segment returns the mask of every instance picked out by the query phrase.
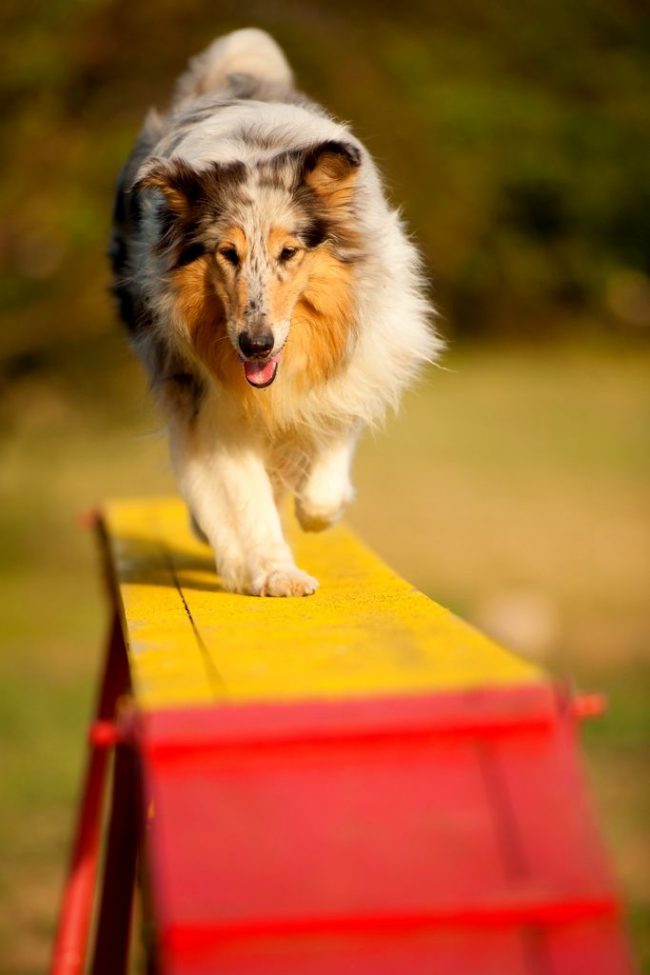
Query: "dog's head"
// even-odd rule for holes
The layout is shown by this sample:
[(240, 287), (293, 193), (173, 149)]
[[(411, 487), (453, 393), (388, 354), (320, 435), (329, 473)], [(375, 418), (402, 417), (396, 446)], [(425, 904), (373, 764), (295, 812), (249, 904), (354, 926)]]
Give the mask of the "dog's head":
[(328, 141), (306, 149), (283, 151), (255, 163), (231, 162), (197, 170), (181, 159), (155, 160), (133, 188), (137, 192), (153, 187), (163, 195), (158, 213), (159, 250), (165, 257), (172, 285), (190, 341), (207, 366), (222, 377), (224, 373), (244, 375), (250, 385), (262, 389), (275, 381), (284, 347), (293, 352), (294, 367), (324, 375), (342, 357), (352, 324), (350, 269), (360, 255), (354, 208), (355, 188), (362, 154), (353, 143)]

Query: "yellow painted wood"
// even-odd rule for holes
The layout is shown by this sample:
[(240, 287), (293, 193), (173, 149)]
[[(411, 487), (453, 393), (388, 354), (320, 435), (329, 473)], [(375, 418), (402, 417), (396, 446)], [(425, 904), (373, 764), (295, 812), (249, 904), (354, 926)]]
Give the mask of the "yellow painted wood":
[(537, 682), (547, 678), (541, 669), (499, 646), (406, 583), (357, 540), (344, 526), (317, 536), (301, 534), (294, 525), (290, 533), (299, 564), (320, 579), (321, 587), (313, 597), (286, 599), (263, 599), (226, 593), (220, 586), (209, 548), (194, 539), (183, 504), (175, 498), (109, 502), (102, 511), (118, 588), (136, 697), (142, 708), (181, 706), (221, 701), (304, 699), (434, 691)]

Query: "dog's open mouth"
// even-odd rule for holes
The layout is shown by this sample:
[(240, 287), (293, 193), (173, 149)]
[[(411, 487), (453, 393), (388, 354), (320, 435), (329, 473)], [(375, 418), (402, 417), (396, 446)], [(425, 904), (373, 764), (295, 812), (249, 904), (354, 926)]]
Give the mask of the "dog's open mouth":
[(279, 360), (279, 354), (263, 361), (255, 360), (243, 360), (243, 366), (246, 379), (251, 386), (261, 389), (268, 387), (273, 383), (277, 375)]

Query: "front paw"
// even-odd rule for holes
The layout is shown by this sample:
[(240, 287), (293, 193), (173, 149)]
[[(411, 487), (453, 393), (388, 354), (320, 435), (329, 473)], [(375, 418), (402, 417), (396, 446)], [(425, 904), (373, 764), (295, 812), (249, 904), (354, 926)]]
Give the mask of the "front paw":
[(284, 566), (266, 571), (253, 580), (250, 591), (254, 595), (276, 597), (305, 596), (313, 594), (320, 585), (316, 579), (294, 566)]

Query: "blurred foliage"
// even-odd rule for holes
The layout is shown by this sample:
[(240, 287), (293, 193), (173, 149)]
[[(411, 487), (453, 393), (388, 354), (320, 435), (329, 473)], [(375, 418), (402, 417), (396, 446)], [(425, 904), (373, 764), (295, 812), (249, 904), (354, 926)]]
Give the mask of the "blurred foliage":
[(650, 14), (639, 0), (535, 0), (528, 4), (467, 0), (438, 4), (415, 0), (404, 3), (278, 0), (268, 3), (241, 0), (236, 9), (221, 0), (188, 0), (183, 5), (167, 0), (5, 0), (0, 15), (3, 56), (0, 62), (0, 90), (3, 106), (0, 259), (0, 308), (7, 322), (0, 332), (0, 356), (10, 358), (9, 371), (30, 371), (57, 343), (113, 328), (104, 257), (114, 177), (150, 104), (164, 105), (171, 83), (189, 57), (221, 32), (253, 23), (269, 30), (285, 48), (302, 87), (341, 117), (349, 119), (382, 165), (393, 199), (402, 205), (431, 266), (444, 329), (462, 337), (480, 334), (535, 335), (565, 331), (585, 322), (628, 334), (646, 334), (650, 320), (650, 71)]

